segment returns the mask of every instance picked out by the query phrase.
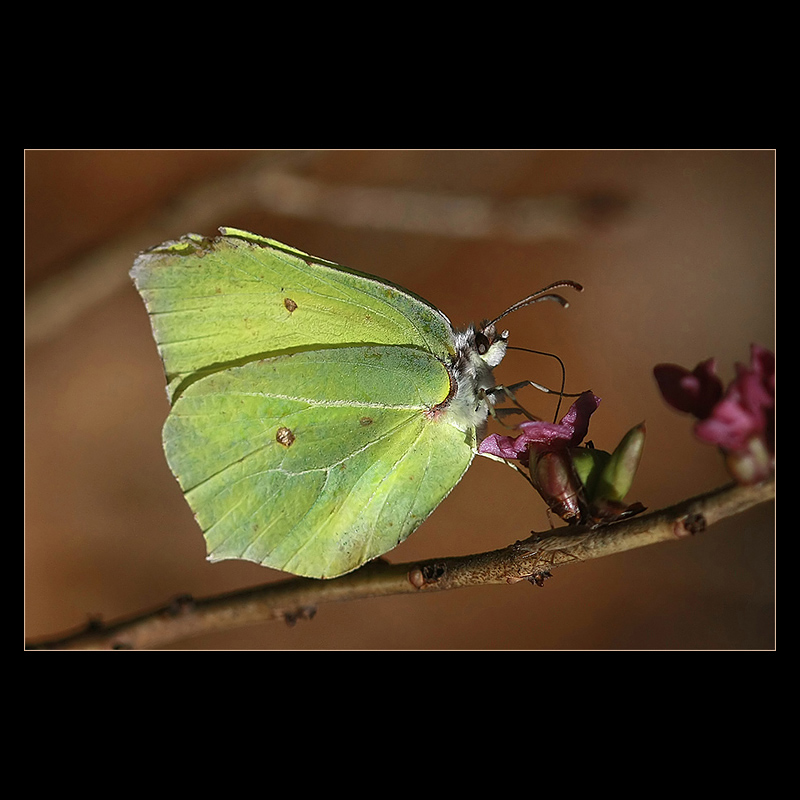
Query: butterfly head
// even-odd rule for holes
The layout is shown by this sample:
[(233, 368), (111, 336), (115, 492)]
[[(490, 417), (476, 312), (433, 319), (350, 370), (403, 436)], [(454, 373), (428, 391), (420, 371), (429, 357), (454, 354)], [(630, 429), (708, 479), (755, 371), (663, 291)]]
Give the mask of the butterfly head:
[(493, 322), (485, 321), (474, 331), (474, 345), (477, 355), (491, 368), (497, 366), (502, 360), (506, 352), (509, 333), (506, 329), (498, 334), (496, 326)]
[(470, 325), (465, 329), (454, 332), (454, 354), (450, 367), (451, 376), (455, 391), (448, 408), (449, 417), (457, 426), (466, 428), (481, 428), (485, 425), (492, 399), (486, 391), (496, 386), (492, 371), (500, 362), (505, 354), (507, 346), (508, 330), (498, 334), (493, 323), (483, 323), (478, 326)]

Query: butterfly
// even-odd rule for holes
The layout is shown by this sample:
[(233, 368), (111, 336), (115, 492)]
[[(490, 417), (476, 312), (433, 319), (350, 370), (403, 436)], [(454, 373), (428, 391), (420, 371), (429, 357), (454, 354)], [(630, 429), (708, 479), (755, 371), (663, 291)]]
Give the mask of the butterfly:
[(301, 576), (327, 579), (347, 573), (394, 548), (414, 531), (455, 487), (472, 461), (498, 393), (492, 372), (506, 354), (508, 331), (499, 332), (495, 324), (505, 314), (538, 299), (562, 299), (548, 290), (571, 282), (560, 282), (516, 304), (495, 320), (456, 331), (443, 312), (410, 291), (381, 278), (341, 266), (273, 240), (235, 228), (220, 228), (221, 236), (211, 239), (193, 233), (146, 250), (138, 256), (130, 273), (145, 304), (166, 375), (170, 410), (161, 435), (167, 460), (204, 534), (209, 560), (243, 559)]

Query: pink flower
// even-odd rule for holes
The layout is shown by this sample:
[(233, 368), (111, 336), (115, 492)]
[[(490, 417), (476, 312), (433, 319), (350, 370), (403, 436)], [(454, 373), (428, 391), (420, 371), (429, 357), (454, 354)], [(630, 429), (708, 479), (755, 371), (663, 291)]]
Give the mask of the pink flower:
[(515, 437), (491, 434), (480, 443), (479, 452), (518, 461), (528, 469), (528, 479), (554, 513), (570, 524), (602, 524), (638, 513), (645, 508), (639, 503), (628, 505), (622, 502), (635, 476), (644, 443), (644, 425), (637, 426), (628, 433), (613, 455), (590, 446), (580, 446), (588, 431), (590, 417), (599, 406), (600, 399), (591, 392), (585, 392), (576, 400), (558, 423), (527, 421), (519, 425), (520, 435)]
[(522, 434), (516, 437), (491, 434), (482, 441), (478, 452), (487, 453), (510, 460), (516, 459), (528, 466), (530, 452), (539, 453), (550, 452), (578, 446), (588, 432), (589, 419), (599, 405), (601, 399), (588, 391), (581, 394), (564, 415), (559, 424), (542, 421), (529, 421), (521, 423), (518, 427)]
[(752, 483), (767, 477), (774, 470), (774, 429), (775, 359), (771, 351), (757, 345), (751, 345), (751, 366), (736, 364), (737, 376), (724, 392), (716, 374), (714, 358), (699, 364), (692, 373), (676, 365), (664, 364), (654, 367), (654, 373), (662, 394), (668, 404), (680, 411), (692, 414), (699, 419), (694, 428), (695, 435), (702, 441), (718, 446), (724, 452), (728, 467), (734, 477), (741, 483)]
[(692, 414), (700, 419), (706, 418), (723, 394), (723, 384), (716, 374), (716, 359), (712, 358), (697, 365), (692, 372), (676, 364), (659, 364), (653, 370), (661, 392), (668, 404), (680, 411)]

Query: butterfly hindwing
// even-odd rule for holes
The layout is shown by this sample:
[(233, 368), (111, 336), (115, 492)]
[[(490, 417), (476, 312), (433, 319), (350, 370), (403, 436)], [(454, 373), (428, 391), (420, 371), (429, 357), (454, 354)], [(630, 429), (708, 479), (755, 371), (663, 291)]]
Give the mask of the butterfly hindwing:
[(394, 547), (414, 531), (456, 484), (473, 459), (474, 431), (460, 431), (434, 410), (450, 393), (450, 378), (443, 363), (424, 351), (406, 347), (354, 346), (295, 353), (257, 361), (211, 374), (189, 385), (177, 400), (163, 430), (166, 456), (206, 537), (210, 559), (242, 558), (301, 575), (328, 578), (348, 571)]

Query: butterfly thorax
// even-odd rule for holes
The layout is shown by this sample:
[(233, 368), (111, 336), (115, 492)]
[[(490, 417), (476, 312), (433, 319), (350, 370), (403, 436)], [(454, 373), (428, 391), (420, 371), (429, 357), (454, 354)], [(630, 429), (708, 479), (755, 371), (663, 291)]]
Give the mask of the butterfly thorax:
[(464, 431), (477, 427), (479, 434), (486, 422), (489, 411), (489, 405), (494, 402), (492, 396), (485, 393), (496, 385), (492, 369), (500, 363), (506, 352), (508, 331), (498, 335), (493, 324), (484, 324), (477, 328), (471, 324), (464, 331), (454, 331), (453, 340), (455, 353), (450, 364), (451, 376), (455, 384), (455, 391), (447, 412), (448, 421)]

